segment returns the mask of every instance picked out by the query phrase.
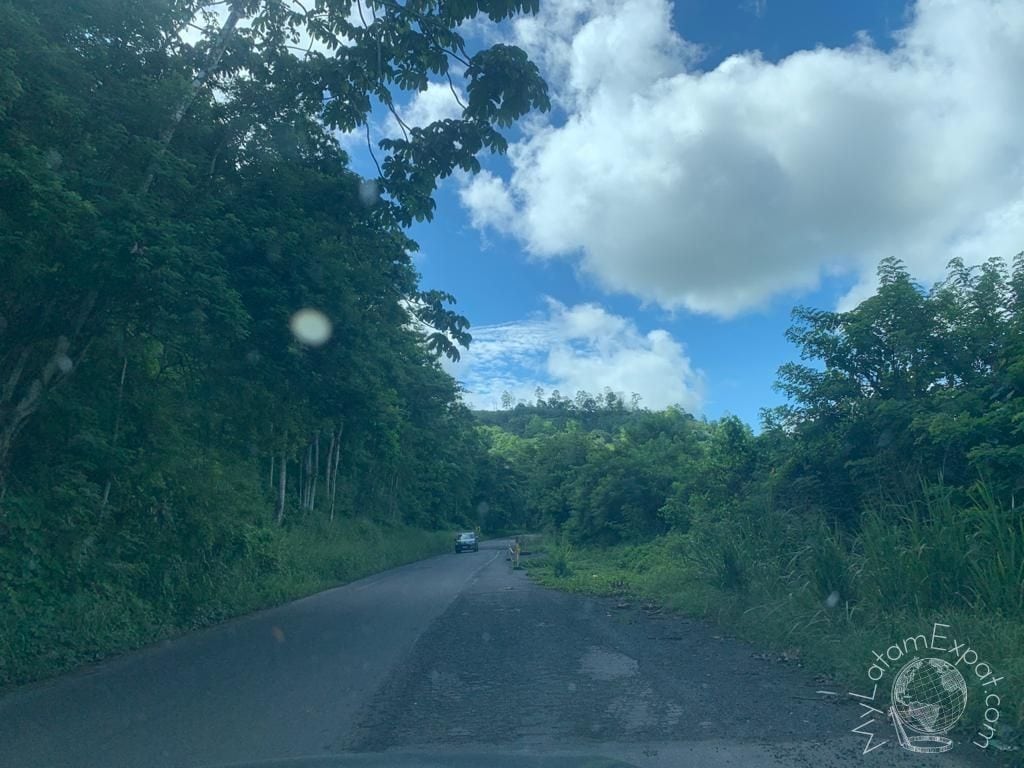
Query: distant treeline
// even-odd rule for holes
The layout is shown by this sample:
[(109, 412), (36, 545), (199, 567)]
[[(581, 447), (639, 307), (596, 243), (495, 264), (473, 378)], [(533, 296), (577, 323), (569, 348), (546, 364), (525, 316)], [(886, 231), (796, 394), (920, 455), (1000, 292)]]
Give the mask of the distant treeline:
[(547, 396), (542, 388), (537, 388), (535, 402), (518, 401), (514, 405), (511, 393), (504, 393), (503, 398), (506, 407), (498, 411), (474, 411), (474, 415), (481, 424), (499, 426), (506, 432), (521, 437), (531, 437), (553, 429), (564, 429), (571, 421), (585, 429), (613, 432), (628, 422), (632, 414), (639, 410), (641, 400), (638, 394), (632, 395), (628, 405), (622, 395), (607, 388), (600, 394), (592, 394), (584, 390), (578, 391), (572, 399), (563, 395), (557, 389)]

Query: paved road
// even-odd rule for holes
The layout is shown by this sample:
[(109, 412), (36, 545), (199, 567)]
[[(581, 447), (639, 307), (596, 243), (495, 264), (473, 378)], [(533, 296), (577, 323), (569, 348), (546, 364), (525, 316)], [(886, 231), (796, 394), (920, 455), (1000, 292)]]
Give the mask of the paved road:
[[(25, 688), (0, 698), (0, 766), (16, 768), (190, 768), (284, 760), (288, 766), (546, 766), (734, 766), (748, 768), (797, 766), (914, 764), (890, 749), (861, 756), (861, 739), (849, 732), (859, 713), (849, 704), (825, 704), (813, 691), (821, 686), (800, 670), (756, 656), (753, 649), (692, 620), (650, 617), (638, 607), (620, 608), (615, 601), (579, 597), (539, 588), (505, 562), (503, 542), (485, 542), (478, 553), (435, 557), (154, 647), (49, 683)], [(962, 764), (953, 754), (942, 756), (943, 767)]]

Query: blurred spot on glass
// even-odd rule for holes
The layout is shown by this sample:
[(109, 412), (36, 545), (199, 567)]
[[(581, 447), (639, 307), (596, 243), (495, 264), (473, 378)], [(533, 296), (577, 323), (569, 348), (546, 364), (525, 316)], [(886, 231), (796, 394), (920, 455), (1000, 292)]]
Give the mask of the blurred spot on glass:
[(305, 308), (293, 314), (290, 323), (291, 330), (296, 339), (307, 346), (320, 346), (328, 341), (332, 333), (332, 324), (325, 314), (315, 309)]
[(369, 179), (363, 179), (360, 183), (358, 192), (360, 201), (369, 208), (374, 205), (379, 201), (380, 195), (379, 183), (375, 180)]

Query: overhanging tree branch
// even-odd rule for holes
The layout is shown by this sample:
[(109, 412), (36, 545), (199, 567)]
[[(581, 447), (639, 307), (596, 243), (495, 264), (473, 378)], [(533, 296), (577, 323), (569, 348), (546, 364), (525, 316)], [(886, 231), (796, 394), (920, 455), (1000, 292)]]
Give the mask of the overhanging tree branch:
[(217, 69), (242, 15), (237, 6), (233, 5), (231, 10), (204, 65), (196, 74), (171, 116), (171, 120), (159, 136), (157, 151), (149, 166), (138, 191), (140, 197), (147, 195), (155, 177), (158, 165), (171, 142), (184, 116), (194, 102), (199, 92), (207, 83), (210, 77)]

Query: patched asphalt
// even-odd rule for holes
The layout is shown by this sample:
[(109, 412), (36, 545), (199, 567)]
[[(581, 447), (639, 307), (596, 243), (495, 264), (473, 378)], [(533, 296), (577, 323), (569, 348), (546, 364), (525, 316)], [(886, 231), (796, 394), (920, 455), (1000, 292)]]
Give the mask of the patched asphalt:
[(512, 768), (594, 766), (784, 768), (796, 766), (918, 765), (930, 757), (945, 767), (991, 764), (966, 744), (942, 756), (912, 755), (894, 747), (891, 725), (879, 721), (872, 726), (888, 744), (864, 756), (864, 738), (851, 732), (862, 712), (851, 699), (817, 693), (826, 685), (792, 661), (762, 652), (702, 622), (649, 610), (636, 603), (568, 594), (538, 586), (504, 559), (506, 541), (483, 542), (479, 552), (435, 557), (144, 650), (56, 680), (6, 693), (0, 700), (0, 765), (28, 768), (275, 766), (381, 767), (490, 766)]

